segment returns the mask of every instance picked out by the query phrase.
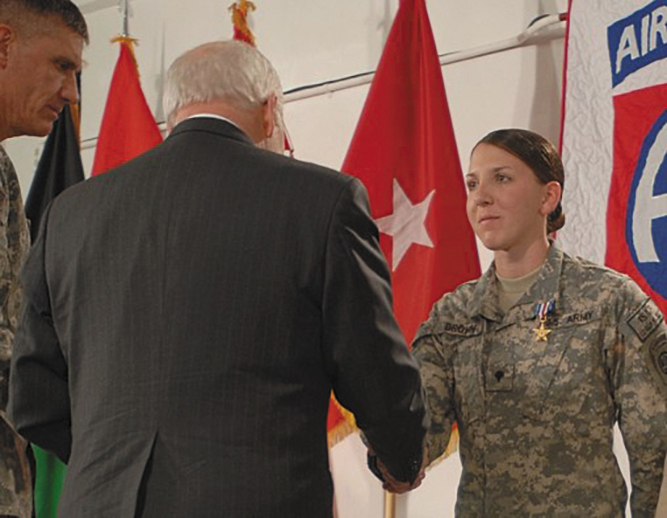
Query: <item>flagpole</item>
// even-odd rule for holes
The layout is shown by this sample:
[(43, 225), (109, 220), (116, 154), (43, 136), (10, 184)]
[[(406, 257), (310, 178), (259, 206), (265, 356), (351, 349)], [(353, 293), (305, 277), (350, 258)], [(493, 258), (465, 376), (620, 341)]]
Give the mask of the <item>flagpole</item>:
[(384, 518), (395, 518), (396, 510), (396, 495), (385, 490)]
[(119, 7), (122, 13), (123, 20), (123, 24), (122, 37), (129, 37), (129, 0), (119, 0)]

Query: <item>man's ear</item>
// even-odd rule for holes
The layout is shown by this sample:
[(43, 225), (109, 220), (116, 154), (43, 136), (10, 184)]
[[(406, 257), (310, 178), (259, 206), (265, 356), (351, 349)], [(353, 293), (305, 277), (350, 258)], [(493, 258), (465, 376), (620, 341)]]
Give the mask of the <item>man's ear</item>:
[(266, 101), (262, 106), (262, 120), (263, 126), (264, 138), (270, 138), (273, 134), (276, 125), (275, 114), (275, 110), (277, 102), (277, 96), (274, 94), (270, 94)]
[(7, 66), (9, 53), (9, 49), (11, 45), (16, 39), (16, 34), (14, 30), (9, 26), (5, 24), (0, 23), (0, 68), (4, 68)]

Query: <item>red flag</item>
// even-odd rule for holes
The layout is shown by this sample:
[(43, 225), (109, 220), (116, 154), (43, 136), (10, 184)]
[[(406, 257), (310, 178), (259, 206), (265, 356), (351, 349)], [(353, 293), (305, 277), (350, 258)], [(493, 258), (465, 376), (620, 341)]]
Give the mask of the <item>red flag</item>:
[[(362, 180), (368, 190), (372, 213), (381, 231), (381, 246), (392, 271), (395, 310), (399, 324), (408, 343), (413, 339), (420, 323), (426, 319), (432, 305), (444, 294), (464, 282), (481, 275), (474, 236), (466, 217), (464, 183), (445, 93), (441, 69), (424, 0), (402, 0), (342, 169)], [(335, 422), (330, 412), (329, 423)]]
[(116, 40), (120, 42), (120, 55), (114, 71), (100, 131), (92, 171), (93, 176), (104, 172), (120, 165), (150, 149), (162, 141), (161, 133), (145, 99), (140, 83), (137, 64), (134, 55), (131, 38), (121, 37)]
[(474, 235), (466, 217), (464, 184), (439, 61), (424, 0), (402, 0), (349, 150), (342, 169), (362, 180), (368, 190), (372, 213), (381, 231), (381, 245), (392, 271), (396, 315), (406, 340), (410, 342), (435, 301), (464, 282), (481, 275)]

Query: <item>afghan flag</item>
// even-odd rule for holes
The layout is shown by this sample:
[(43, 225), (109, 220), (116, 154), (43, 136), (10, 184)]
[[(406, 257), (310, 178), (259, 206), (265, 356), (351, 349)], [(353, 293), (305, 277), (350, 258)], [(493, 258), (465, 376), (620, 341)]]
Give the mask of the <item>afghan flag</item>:
[(55, 123), (45, 143), (31, 186), (25, 205), (26, 216), (30, 222), (30, 232), (32, 243), (36, 240), (42, 215), (51, 201), (64, 190), (72, 185), (84, 180), (84, 171), (81, 159), (77, 128), (79, 122), (74, 120), (73, 111), (78, 112), (77, 108), (66, 105)]

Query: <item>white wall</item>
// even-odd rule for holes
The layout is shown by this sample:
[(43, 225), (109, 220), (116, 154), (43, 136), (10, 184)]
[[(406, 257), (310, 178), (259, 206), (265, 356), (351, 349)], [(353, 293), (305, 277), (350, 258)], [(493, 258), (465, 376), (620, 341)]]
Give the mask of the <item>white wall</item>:
[[(254, 0), (258, 10), (251, 16), (258, 45), (280, 72), (285, 90), (375, 69), (398, 5), (398, 0)], [(564, 41), (557, 33), (555, 39), (546, 38), (537, 44), (442, 67), (463, 169), (467, 168), (469, 150), (480, 137), (494, 128), (518, 126), (532, 129), (558, 142)], [(131, 0), (130, 33), (141, 42), (136, 50), (144, 91), (158, 122), (164, 120), (160, 98), (163, 72), (175, 57), (187, 49), (209, 40), (231, 38), (232, 30), (227, 8), (232, 0)], [(426, 0), (439, 54), (464, 50), (510, 38), (523, 31), (536, 16), (566, 11), (567, 0)], [(299, 158), (338, 168), (342, 163), (369, 87), (361, 87), (286, 104), (286, 120)], [(82, 132), (84, 165), (89, 172), (109, 84), (119, 49), (109, 41), (122, 30), (122, 18), (116, 0), (75, 0), (87, 17), (92, 40), (84, 55)], [(383, 517), (383, 497), (379, 484), (366, 472), (364, 449), (355, 435), (335, 446), (331, 454), (339, 518)], [(396, 517), (424, 518), (452, 516), (460, 468), (457, 455), (430, 471), (422, 487), (412, 494), (398, 498)], [(40, 152), (43, 139), (21, 138), (6, 142), (6, 147), (16, 166), (26, 196)], [(483, 267), (489, 264), (489, 253), (481, 252)]]
[[(258, 8), (251, 18), (259, 47), (274, 64), (281, 76), (285, 90), (375, 69), (398, 5), (398, 0), (336, 0), (254, 0)], [(563, 39), (550, 44), (543, 44), (445, 67), (444, 74), (456, 133), (465, 167), (469, 148), (483, 133), (500, 126), (518, 125), (532, 128), (554, 139), (558, 139)], [(187, 49), (209, 40), (229, 38), (233, 32), (227, 7), (232, 1), (210, 0), (130, 0), (129, 33), (140, 41), (136, 51), (146, 97), (158, 120), (164, 120), (160, 98), (163, 72), (175, 57)], [(463, 50), (512, 37), (522, 31), (536, 16), (566, 10), (567, 0), (469, 0), (462, 2), (451, 0), (426, 0), (439, 53)], [(287, 104), (286, 119), (296, 145), (298, 157), (334, 167), (340, 166), (365, 98), (367, 86), (331, 95)], [(123, 23), (117, 0), (77, 0), (89, 23), (91, 43), (84, 52), (82, 137), (84, 141), (84, 164), (88, 170), (92, 162), (94, 139), (98, 132), (118, 48), (109, 41), (121, 31)], [(42, 139), (22, 138), (6, 142), (6, 147), (16, 163), (25, 195), (28, 190), (35, 164), (41, 152)]]

